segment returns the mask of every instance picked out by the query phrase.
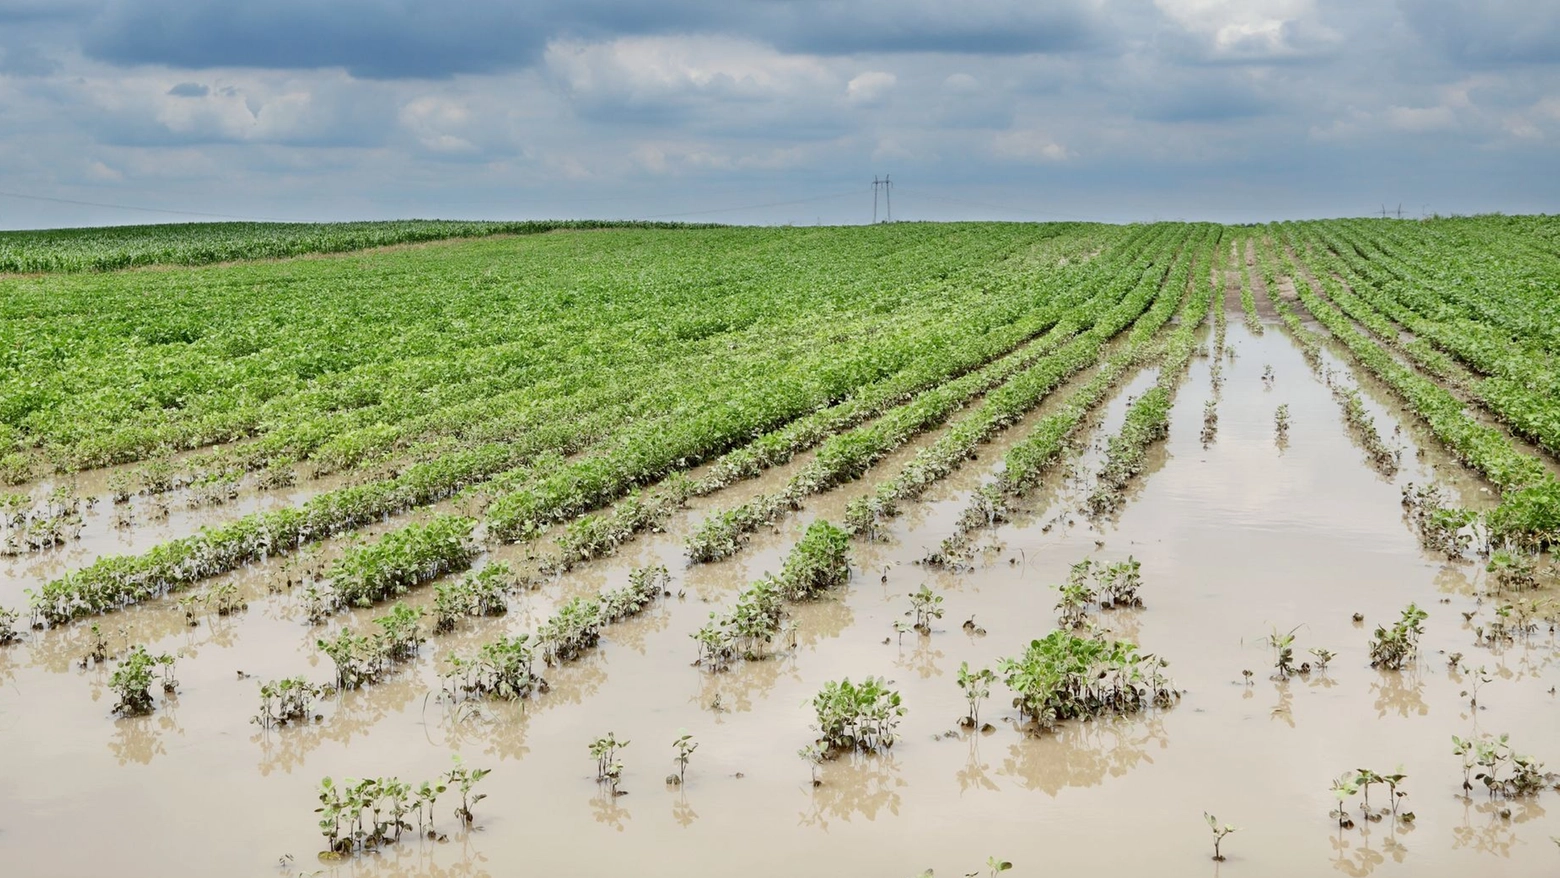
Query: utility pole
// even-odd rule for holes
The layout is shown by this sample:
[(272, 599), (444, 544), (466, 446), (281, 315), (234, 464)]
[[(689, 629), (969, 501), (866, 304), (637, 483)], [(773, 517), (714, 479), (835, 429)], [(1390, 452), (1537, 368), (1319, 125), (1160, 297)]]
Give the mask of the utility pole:
[(1387, 210), (1385, 206), (1383, 202), (1380, 213), (1381, 218), (1385, 219), (1387, 215)]
[(880, 179), (874, 175), (873, 188), (874, 195), (873, 224), (877, 224), (878, 208), (878, 192), (882, 190), (886, 209), (886, 222), (892, 222), (891, 201), (891, 182), (888, 174)]
[(1400, 202), (1397, 208), (1397, 218), (1401, 220), (1402, 218), (1402, 205)]

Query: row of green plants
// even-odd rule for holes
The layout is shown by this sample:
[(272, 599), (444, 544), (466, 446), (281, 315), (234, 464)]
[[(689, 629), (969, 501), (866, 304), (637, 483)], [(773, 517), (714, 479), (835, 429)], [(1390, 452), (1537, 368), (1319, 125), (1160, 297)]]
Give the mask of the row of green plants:
[(323, 591), (310, 586), (305, 598), (311, 620), (320, 621), (329, 614), (350, 607), (366, 607), (404, 595), (417, 586), (468, 566), (479, 552), (471, 537), (476, 521), (466, 517), (444, 514), (389, 533), (379, 540), (348, 548), (327, 572), (327, 589)]
[[(967, 304), (984, 328), (1006, 334), (1020, 302), (1000, 284), (985, 285), (995, 296), (976, 302), (955, 282), (986, 271), (1015, 272), (1004, 256), (1049, 233), (1009, 229), (978, 236), (967, 227), (880, 232), (903, 257), (843, 276), (839, 268), (863, 261), (871, 242), (824, 234), (800, 265), (776, 232), (615, 232), (594, 236), (547, 236), (376, 256), (359, 266), (322, 261), (245, 266), (160, 277), (158, 293), (169, 309), (126, 314), (81, 302), (136, 302), (148, 276), (115, 275), (40, 286), (18, 281), (1, 306), (0, 334), (17, 370), (14, 384), (0, 371), (0, 450), (39, 446), (67, 467), (134, 458), (155, 451), (258, 435), (249, 445), (301, 459), (345, 434), (357, 432), (371, 450), (409, 418), (429, 418), (426, 431), (396, 435), (394, 443), (478, 433), (505, 436), (488, 425), (508, 410), (523, 418), (538, 405), (590, 387), (606, 400), (639, 398), (646, 387), (668, 394), (681, 386), (663, 367), (731, 354), (732, 346), (754, 357), (782, 356), (851, 328), (849, 347), (870, 347), (874, 334), (900, 324), (898, 312), (942, 309), (903, 298), (907, 288)], [(746, 273), (714, 300), (694, 294), (706, 278), (737, 266)], [(640, 284), (647, 293), (614, 303), (610, 291)], [(250, 293), (243, 282), (274, 291), (263, 298)], [(577, 258), (607, 249), (620, 259)], [(491, 400), (515, 393), (499, 409)], [(727, 246), (704, 250), (711, 237)]]
[(1222, 299), (1214, 297), (1214, 291), (1201, 284), (1195, 284), (1188, 297), (1188, 309), (1194, 319), (1185, 321), (1170, 334), (1154, 386), (1129, 405), (1120, 431), (1108, 440), (1105, 459), (1096, 475), (1095, 487), (1086, 500), (1089, 509), (1097, 515), (1113, 513), (1121, 505), (1125, 486), (1145, 468), (1149, 446), (1168, 435), (1170, 409), (1197, 347), (1197, 335), (1204, 317), (1211, 307), (1222, 308)]
[(460, 795), (460, 803), (454, 808), (454, 816), (461, 826), (469, 827), (476, 821), (472, 808), (488, 796), (475, 792), (476, 785), (491, 773), (491, 769), (471, 768), (455, 753), (453, 767), (435, 779), (416, 786), (393, 777), (355, 779), (347, 778), (338, 784), (328, 775), (320, 781), (317, 796), (318, 827), (327, 844), (326, 853), (334, 857), (352, 856), (370, 852), (399, 841), (404, 831), (413, 830), (410, 818), (415, 814), (418, 831), (430, 839), (439, 838), (435, 810), (438, 799), (447, 792)]
[(1154, 359), (1156, 335), (1180, 307), (1180, 322), (1184, 326), (1206, 311), (1191, 296), (1180, 302), (1192, 275), (1192, 253), (1186, 251), (1168, 266), (1157, 265), (1146, 271), (1139, 281), (1160, 290), (1153, 306), (1133, 328), (1124, 343), (1101, 363), (1091, 378), (1064, 399), (1055, 412), (1039, 420), (1004, 456), (1003, 467), (994, 480), (973, 492), (969, 504), (957, 520), (954, 533), (924, 560), (935, 566), (964, 567), (971, 552), (971, 533), (1007, 520), (1012, 499), (1023, 495), (1036, 486), (1044, 473), (1062, 456), (1070, 440), (1089, 415), (1098, 409), (1136, 364)]
[(523, 699), (536, 692), (545, 692), (548, 684), (535, 667), (539, 661), (550, 667), (574, 661), (598, 644), (602, 627), (636, 616), (668, 594), (670, 574), (663, 566), (646, 566), (631, 570), (626, 585), (604, 591), (593, 598), (576, 597), (563, 604), (531, 634), (505, 635), (481, 645), (474, 655), (449, 654), (441, 688), (447, 700), (457, 702), (468, 698)]
[(731, 609), (723, 613), (712, 612), (708, 623), (691, 635), (698, 645), (700, 665), (713, 670), (725, 669), (739, 659), (757, 659), (763, 657), (777, 640), (795, 633), (794, 623), (789, 623), (784, 610), (784, 602), (813, 600), (830, 589), (845, 584), (850, 578), (849, 533), (821, 519), (813, 522), (788, 554), (779, 575), (767, 574), (739, 594)]
[[(944, 384), (889, 412), (875, 421), (829, 439), (820, 448), (815, 459), (790, 479), (780, 491), (710, 515), (687, 539), (688, 558), (697, 563), (728, 557), (744, 546), (748, 535), (788, 510), (798, 508), (802, 499), (860, 477), (876, 462), (917, 435), (945, 422), (952, 414), (991, 388), (986, 374), (976, 372)], [(973, 417), (991, 420), (990, 432), (998, 428), (997, 419), (1008, 422), (1035, 404), (1066, 375), (1092, 362), (1099, 344), (1092, 330), (1064, 345), (1054, 353), (1009, 378), (987, 397), (987, 405)]]
[(1070, 377), (1097, 363), (1107, 341), (1142, 318), (1156, 296), (1163, 295), (1163, 288), (1142, 281), (1143, 274), (1163, 252), (1150, 255), (1147, 265), (1133, 264), (1141, 272), (1123, 274), (1107, 291), (1120, 301), (1098, 318), (1091, 328), (1043, 362), (988, 395), (976, 409), (954, 423), (937, 442), (919, 453), (894, 476), (880, 483), (873, 493), (848, 504), (844, 525), (848, 530), (875, 538), (886, 521), (897, 515), (899, 503), (920, 497), (931, 485), (955, 471), (974, 455), (978, 447), (1025, 415)]
[[(1560, 540), (1560, 483), (1538, 460), (1517, 450), (1498, 429), (1484, 425), (1468, 415), (1455, 395), (1403, 365), (1354, 327), (1348, 317), (1316, 295), (1302, 278), (1295, 286), (1304, 307), (1370, 371), (1395, 391), (1423, 419), (1438, 440), (1502, 491), (1502, 505), (1486, 514), (1485, 522), (1497, 539), (1539, 546)], [(1281, 259), (1287, 263), (1287, 254), (1279, 253)], [(1291, 268), (1294, 277), (1301, 274)]]
[[(1515, 431), (1554, 452), (1560, 452), (1560, 405), (1554, 401), (1560, 390), (1560, 377), (1546, 365), (1549, 354), (1534, 355), (1513, 342), (1509, 334), (1473, 320), (1455, 319), (1444, 322), (1426, 318), (1402, 304), (1395, 293), (1437, 283), (1434, 274), (1411, 274), (1379, 250), (1367, 259), (1358, 244), (1346, 245), (1324, 233), (1307, 237), (1312, 246), (1307, 261), (1324, 268), (1336, 283), (1327, 288), (1334, 303), (1386, 344), (1401, 351), (1420, 367), (1471, 396)], [(1481, 378), (1464, 373), (1442, 350), (1449, 350), (1489, 377)], [(1403, 328), (1414, 334), (1410, 340), (1403, 339)]]

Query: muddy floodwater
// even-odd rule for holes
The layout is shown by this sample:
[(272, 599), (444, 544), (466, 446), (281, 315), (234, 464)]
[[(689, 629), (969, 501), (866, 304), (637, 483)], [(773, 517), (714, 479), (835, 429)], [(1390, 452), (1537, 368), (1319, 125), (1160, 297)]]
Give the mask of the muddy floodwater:
[[(383, 682), (323, 703), (320, 723), (263, 731), (254, 724), (258, 681), (300, 674), (325, 683), (334, 672), (314, 641), (341, 624), (369, 625), (367, 611), (309, 628), (292, 593), (267, 594), (264, 583), (292, 575), (281, 561), (237, 576), (251, 598), (246, 611), (187, 627), (172, 599), (99, 620), (111, 642), (150, 642), (154, 652), (181, 650), (178, 693), (145, 718), (113, 719), (107, 665), (83, 668), (88, 622), (36, 633), (0, 653), (0, 869), (10, 876), (410, 875), (895, 875), (983, 873), (988, 855), (1015, 863), (1014, 875), (1295, 876), (1532, 876), (1560, 874), (1560, 793), (1506, 802), (1465, 796), (1452, 735), (1509, 734), (1515, 748), (1560, 768), (1560, 679), (1555, 636), (1548, 628), (1495, 649), (1476, 644), (1483, 566), (1427, 554), (1403, 518), (1401, 487), (1436, 480), (1473, 507), (1492, 503), (1489, 489), (1436, 449), (1370, 381), (1359, 382), (1380, 432), (1402, 447), (1402, 469), (1390, 480), (1371, 468), (1332, 395), (1277, 324), (1255, 337), (1232, 314), (1213, 441), (1200, 441), (1213, 358), (1196, 358), (1178, 393), (1169, 434), (1113, 519), (1092, 522), (1082, 511), (1103, 438), (1119, 427), (1127, 399), (1153, 379), (1150, 372), (1128, 381), (1093, 423), (1080, 456), (1029, 497), (1012, 522), (976, 532), (976, 570), (950, 573), (917, 563), (951, 533), (971, 494), (999, 468), (1002, 454), (1046, 409), (1009, 430), (895, 521), (887, 540), (854, 543), (852, 583), (820, 602), (796, 606), (798, 646), (717, 674), (694, 666), (693, 632), (781, 558), (814, 517), (840, 522), (846, 503), (894, 472), (935, 434), (897, 453), (861, 480), (814, 499), (729, 561), (688, 568), (682, 540), (705, 515), (780, 485), (803, 461), (695, 502), (666, 528), (514, 599), (511, 613), (428, 641), (419, 660)], [(1056, 627), (1055, 588), (1077, 560), (1140, 560), (1145, 608), (1101, 613), (1102, 624), (1166, 659), (1182, 698), (1173, 708), (1037, 732), (1022, 726), (1000, 682), (983, 708), (990, 732), (963, 731), (959, 664), (991, 665)], [(604, 628), (600, 646), (575, 663), (545, 671), (552, 689), (530, 701), (451, 708), (436, 698), (445, 651), (468, 652), (500, 633), (532, 630), (565, 598), (624, 583), (631, 568), (666, 563), (675, 593), (639, 617)], [(321, 777), (397, 776), (415, 784), (446, 769), (454, 752), (487, 769), (473, 830), (458, 830), (448, 797), (438, 803), (442, 841), (413, 839), (339, 863), (321, 861), (315, 795)], [(891, 751), (825, 762), (816, 787), (797, 750), (813, 741), (811, 698), (827, 680), (886, 676), (909, 708)], [(1402, 767), (1412, 821), (1337, 826), (1329, 783), (1348, 769)], [(1428, 611), (1419, 664), (1404, 673), (1371, 668), (1368, 640), (1412, 601)], [(1276, 681), (1267, 635), (1276, 630), (1337, 654), (1326, 670)], [(43, 575), (81, 566), (92, 554), (72, 550), (8, 564), (0, 592), (11, 605)], [(620, 797), (597, 784), (587, 743), (610, 731), (627, 741)], [(945, 613), (929, 636), (893, 630), (923, 582), (944, 596)], [(668, 786), (673, 740), (685, 728), (698, 740), (683, 787)], [(1487, 672), (1474, 710), (1448, 654)], [(1215, 864), (1204, 811), (1238, 827)], [(1286, 443), (1275, 438), (1274, 410), (1284, 403), (1292, 418)], [(1347, 361), (1328, 350), (1326, 364), (1347, 375)], [(524, 547), (503, 547), (497, 557), (521, 560)], [(96, 529), (94, 552), (118, 537)]]

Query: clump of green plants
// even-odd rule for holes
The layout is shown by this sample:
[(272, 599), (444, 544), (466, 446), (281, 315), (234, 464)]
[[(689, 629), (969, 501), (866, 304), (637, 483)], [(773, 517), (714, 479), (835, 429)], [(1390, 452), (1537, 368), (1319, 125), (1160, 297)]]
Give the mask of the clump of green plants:
[(973, 729), (982, 729), (980, 721), (980, 705), (990, 694), (990, 686), (996, 679), (996, 672), (989, 668), (982, 668), (978, 670), (972, 670), (967, 662), (962, 662), (957, 674), (956, 681), (964, 695), (968, 706), (967, 715), (959, 721), (961, 725)]
[(261, 704), (259, 713), (250, 720), (265, 729), (320, 718), (313, 712), (314, 704), (317, 699), (333, 692), (329, 686), (311, 683), (303, 676), (298, 676), (265, 682), (260, 685)]
[(726, 669), (736, 658), (757, 659), (765, 653), (766, 647), (786, 632), (784, 604), (786, 600), (800, 601), (818, 598), (827, 589), (847, 582), (850, 574), (847, 533), (825, 521), (819, 520), (813, 523), (789, 554), (779, 575), (766, 575), (740, 593), (733, 607), (724, 614), (711, 613), (707, 624), (691, 635), (699, 647), (699, 664), (714, 670)]
[(438, 583), (434, 586), (434, 632), (441, 634), (451, 632), (464, 618), (503, 615), (508, 609), (507, 592), (513, 582), (513, 574), (508, 565), (502, 562), (495, 562), (472, 574), (467, 574), (458, 580)]
[(846, 584), (850, 578), (849, 534), (825, 520), (820, 519), (812, 523), (788, 555), (778, 579), (779, 590), (784, 599), (796, 601), (812, 599), (828, 589)]
[(624, 767), (618, 756), (618, 751), (630, 745), (631, 741), (617, 741), (614, 733), (610, 733), (591, 742), (589, 746), (590, 755), (595, 759), (597, 770), (597, 782), (608, 784), (614, 795), (620, 794), (618, 787)]
[(323, 606), (311, 610), (311, 616), (319, 617), (344, 607), (365, 607), (403, 595), (414, 587), (448, 573), (466, 567), (478, 553), (470, 537), (476, 521), (459, 516), (441, 515), (421, 524), (413, 524), (385, 535), (377, 541), (348, 551), (329, 570), (330, 592)]
[(942, 605), (944, 598), (932, 591), (929, 585), (923, 583), (916, 592), (910, 593), (911, 609), (905, 615), (913, 615), (914, 619), (912, 627), (923, 634), (930, 634), (932, 622), (945, 614)]
[(1544, 772), (1542, 763), (1529, 756), (1518, 753), (1510, 746), (1509, 735), (1503, 734), (1498, 737), (1485, 736), (1465, 739), (1453, 735), (1453, 754), (1462, 757), (1464, 776), (1463, 788), (1466, 795), (1474, 790), (1474, 780), (1483, 784), (1490, 798), (1508, 799), (1532, 796), (1556, 782), (1555, 776)]
[(1002, 659), (998, 668), (1006, 685), (1016, 694), (1012, 704), (1043, 729), (1065, 720), (1115, 713), (1130, 715), (1152, 706), (1167, 707), (1180, 697), (1164, 673), (1167, 663), (1153, 654), (1141, 653), (1135, 644), (1098, 635), (1087, 638), (1066, 630), (1056, 630), (1043, 639), (1034, 640), (1020, 657)]
[(1370, 644), (1371, 663), (1375, 667), (1400, 670), (1417, 659), (1419, 639), (1423, 631), (1423, 623), (1428, 614), (1412, 603), (1402, 613), (1400, 619), (1389, 628), (1378, 625)]
[(818, 776), (818, 769), (828, 754), (817, 742), (801, 747), (797, 752), (798, 757), (809, 764), (811, 772), (811, 785), (816, 788), (822, 784)]
[(1445, 492), (1438, 486), (1431, 484), (1417, 486), (1410, 482), (1402, 490), (1402, 504), (1410, 524), (1427, 550), (1439, 552), (1452, 560), (1461, 557), (1473, 545), (1473, 537), (1467, 529), (1478, 522), (1478, 514), (1472, 510), (1452, 506)]
[(337, 675), (336, 686), (340, 689), (354, 689), (378, 680), (403, 662), (417, 655), (421, 645), (426, 639), (420, 624), (423, 612), (398, 601), (386, 615), (373, 619), (379, 630), (371, 634), (358, 634), (344, 628), (333, 638), (317, 640), (317, 647), (335, 662)]
[(698, 743), (693, 740), (693, 736), (684, 729), (680, 729), (678, 737), (671, 743), (674, 750), (673, 762), (677, 769), (677, 774), (667, 776), (667, 784), (680, 786), (685, 783), (686, 770), (692, 754), (698, 747)]
[(535, 691), (547, 691), (547, 682), (533, 671), (535, 649), (529, 634), (520, 634), (512, 637), (503, 637), (483, 645), (475, 656), (466, 658), (456, 655), (448, 656), (449, 669), (443, 676), (443, 691), (454, 699), (466, 696), (477, 696), (507, 700), (525, 699)]
[(883, 678), (869, 677), (854, 685), (848, 678), (827, 682), (813, 700), (819, 741), (829, 752), (848, 750), (874, 751), (891, 747), (895, 741), (895, 733), (899, 720), (906, 712), (899, 692), (889, 689)]
[(604, 622), (611, 623), (635, 616), (666, 594), (671, 580), (670, 574), (664, 566), (647, 566), (631, 570), (627, 584), (617, 589), (603, 592), (600, 598), (600, 616)]
[(601, 623), (601, 606), (599, 601), (576, 596), (566, 603), (538, 628), (537, 643), (546, 664), (550, 666), (573, 660), (598, 643)]
[(0, 646), (8, 645), (19, 641), (21, 636), (16, 627), (19, 616), (18, 612), (0, 606)]
[(1059, 587), (1059, 599), (1056, 605), (1059, 615), (1059, 625), (1065, 628), (1078, 629), (1087, 627), (1090, 609), (1108, 610), (1144, 606), (1139, 592), (1142, 584), (1141, 563), (1129, 555), (1128, 560), (1107, 564), (1086, 559), (1071, 565), (1067, 582)]
[(461, 803), (455, 810), (455, 817), (468, 827), (475, 821), (471, 808), (487, 795), (474, 792), (474, 786), (490, 773), (491, 769), (471, 769), (455, 754), (454, 767), (433, 781), (423, 782), (415, 788), (395, 777), (368, 778), (359, 780), (349, 778), (337, 785), (329, 775), (321, 780), (317, 795), (319, 806), (313, 810), (320, 815), (318, 825), (331, 855), (337, 857), (371, 851), (399, 841), (403, 832), (412, 828), (408, 817), (416, 812), (419, 829), (425, 829), (429, 838), (437, 836), (434, 809), (438, 797), (453, 787), (461, 792)]
[(1217, 862), (1223, 862), (1226, 858), (1222, 855), (1221, 848), (1222, 841), (1225, 837), (1237, 831), (1237, 828), (1229, 824), (1220, 824), (1216, 817), (1204, 811), (1204, 818), (1213, 834), (1213, 842), (1214, 850), (1212, 859)]
[(1201, 442), (1204, 448), (1209, 447), (1215, 439), (1218, 428), (1218, 412), (1216, 400), (1207, 400), (1204, 405), (1204, 414), (1200, 437)]
[(1485, 569), (1489, 576), (1487, 582), (1498, 592), (1513, 590), (1529, 590), (1538, 588), (1537, 568), (1534, 555), (1520, 548), (1508, 545), (1492, 551)]
[(1287, 404), (1281, 404), (1276, 408), (1274, 419), (1276, 436), (1280, 442), (1287, 440), (1290, 423), (1290, 418), (1289, 409)]
[(150, 690), (155, 681), (154, 669), (162, 668), (162, 687), (167, 694), (176, 691), (177, 683), (173, 675), (176, 657), (166, 653), (154, 656), (143, 645), (135, 645), (119, 663), (109, 680), (109, 685), (118, 694), (118, 701), (111, 710), (124, 716), (143, 715), (152, 712), (156, 707)]

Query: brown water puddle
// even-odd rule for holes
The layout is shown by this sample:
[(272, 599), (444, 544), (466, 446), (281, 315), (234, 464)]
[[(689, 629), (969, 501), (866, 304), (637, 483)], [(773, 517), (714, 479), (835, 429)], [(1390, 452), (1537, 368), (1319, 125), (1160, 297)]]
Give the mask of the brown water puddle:
[[(1254, 338), (1232, 321), (1217, 440), (1205, 450), (1198, 439), (1209, 361), (1195, 359), (1172, 416), (1172, 434), (1116, 521), (1040, 530), (1040, 519), (1077, 507), (1088, 485), (1048, 485), (1044, 511), (991, 532), (1004, 549), (972, 574), (928, 571), (912, 563), (950, 532), (967, 499), (1038, 412), (907, 511), (889, 541), (855, 546), (857, 576), (838, 597), (796, 608), (802, 644), (795, 652), (714, 675), (689, 666), (697, 651), (688, 635), (764, 569), (774, 569), (811, 517), (832, 517), (936, 435), (902, 449), (864, 480), (821, 496), (730, 561), (684, 570), (681, 538), (701, 515), (779, 482), (804, 461), (700, 502), (667, 529), (517, 599), (512, 617), (476, 623), (425, 650), (469, 649), (501, 630), (528, 630), (564, 596), (621, 584), (632, 565), (666, 562), (682, 595), (605, 631), (600, 650), (549, 675), (554, 690), (530, 704), (496, 704), (460, 718), (430, 697), (438, 663), (427, 657), (391, 680), (326, 706), (323, 724), (263, 733), (246, 720), (257, 708), (256, 683), (235, 673), (331, 675), (283, 596), (257, 600), (245, 614), (165, 636), (158, 648), (188, 643), (177, 701), (140, 720), (111, 720), (104, 670), (66, 670), (35, 655), (54, 634), (0, 654), (0, 857), (16, 875), (263, 875), (319, 869), (314, 790), (320, 776), (397, 775), (414, 783), (445, 769), (452, 749), (493, 771), (474, 830), (441, 843), (412, 841), (328, 870), (341, 875), (678, 874), (965, 874), (994, 854), (1017, 864), (1013, 874), (1215, 874), (1204, 809), (1242, 828), (1225, 842), (1224, 874), (1536, 875), (1554, 872), (1555, 793), (1513, 807), (1509, 821), (1479, 797), (1465, 804), (1449, 736), (1508, 731), (1519, 749), (1558, 762), (1555, 648), (1547, 634), (1496, 654), (1476, 646), (1462, 615), (1483, 572), (1425, 556), (1400, 518), (1399, 484), (1434, 473), (1470, 495), (1480, 486), (1431, 447), (1418, 459), (1421, 434), (1405, 426), (1405, 470), (1392, 482), (1373, 473), (1347, 435), (1336, 404), (1280, 331)], [(1144, 564), (1146, 610), (1105, 615), (1107, 623), (1168, 658), (1185, 698), (1177, 708), (1143, 718), (1072, 724), (1040, 737), (1016, 729), (1000, 684), (983, 710), (995, 733), (947, 736), (964, 707), (953, 678), (960, 661), (987, 665), (1054, 627), (1054, 584), (1083, 556), (1115, 560), (1131, 553)], [(910, 708), (891, 754), (827, 763), (816, 790), (795, 750), (811, 740), (809, 699), (825, 680), (871, 674), (892, 678)], [(1345, 769), (1404, 765), (1415, 825), (1337, 831), (1327, 783)], [(1420, 668), (1406, 675), (1371, 670), (1365, 653), (1369, 630), (1413, 600), (1430, 610)], [(1273, 682), (1264, 634), (1298, 626), (1299, 647), (1326, 646), (1340, 654), (1327, 675)], [(895, 637), (891, 627), (923, 580), (945, 595), (946, 616), (931, 637)], [(601, 793), (585, 745), (609, 730), (628, 740), (623, 798)], [(1444, 649), (1495, 672), (1473, 713), (1439, 653)], [(681, 790), (664, 786), (679, 727), (701, 741)], [(1401, 416), (1377, 387), (1360, 380), (1384, 435)], [(1273, 408), (1287, 402), (1293, 419), (1287, 448), (1274, 443)], [(1112, 432), (1130, 386), (1110, 404), (1089, 444)], [(111, 620), (174, 615), (170, 607), (147, 607)], [(976, 637), (959, 628), (971, 613), (990, 633)], [(447, 799), (440, 802), (442, 828), (454, 830)], [(1270, 391), (1259, 378), (1268, 363), (1276, 374)]]

